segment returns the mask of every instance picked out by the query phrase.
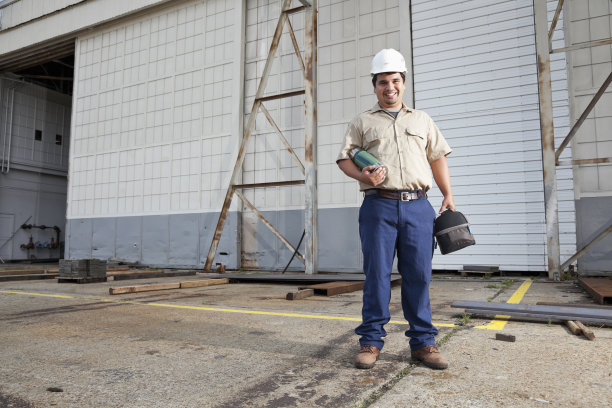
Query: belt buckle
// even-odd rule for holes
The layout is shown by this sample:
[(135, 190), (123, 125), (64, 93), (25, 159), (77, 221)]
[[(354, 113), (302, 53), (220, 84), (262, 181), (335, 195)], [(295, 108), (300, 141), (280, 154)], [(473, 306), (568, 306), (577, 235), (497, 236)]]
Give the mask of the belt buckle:
[(413, 198), (412, 193), (408, 192), (401, 192), (400, 195), (400, 200), (404, 202), (413, 200)]

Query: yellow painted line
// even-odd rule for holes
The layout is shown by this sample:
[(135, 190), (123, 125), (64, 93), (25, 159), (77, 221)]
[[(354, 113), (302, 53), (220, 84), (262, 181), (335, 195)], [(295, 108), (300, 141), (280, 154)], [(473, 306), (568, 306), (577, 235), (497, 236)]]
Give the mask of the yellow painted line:
[[(501, 331), (505, 326), (510, 316), (502, 315), (496, 315), (494, 320), (492, 320), (489, 324), (481, 326), (477, 326), (474, 328), (481, 329)], [(519, 287), (506, 303), (511, 304), (516, 304), (520, 303), (533, 281), (532, 279), (528, 279)]]
[[(0, 290), (0, 293), (48, 297), (70, 299), (92, 301), (92, 300), (113, 303), (160, 307), (193, 310), (236, 313), (256, 315), (261, 315), (285, 317), (291, 317), (330, 320), (351, 321), (361, 322), (362, 318), (356, 318), (332, 316), (273, 312), (250, 310), (231, 309), (182, 305), (159, 303), (150, 303), (135, 301), (118, 300), (105, 298), (92, 298), (72, 296), (62, 295), (56, 295), (40, 293), (12, 291), (6, 291)], [(447, 324), (441, 323), (433, 325), (440, 327), (455, 327), (455, 324)], [(408, 322), (402, 321), (389, 321), (390, 324), (408, 325)]]
[(59, 295), (48, 294), (44, 294), (29, 292), (10, 291), (6, 291), (2, 290), (0, 293), (15, 294), (25, 295), (38, 296), (51, 297), (58, 298), (73, 299), (77, 299), (77, 298), (73, 296)]

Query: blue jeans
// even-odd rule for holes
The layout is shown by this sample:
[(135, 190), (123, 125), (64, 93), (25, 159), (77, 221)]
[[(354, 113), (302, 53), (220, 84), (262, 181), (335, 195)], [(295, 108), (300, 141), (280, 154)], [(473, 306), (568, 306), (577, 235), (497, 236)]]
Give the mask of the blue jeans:
[(362, 324), (354, 330), (360, 337), (360, 345), (372, 345), (382, 349), (386, 332), (383, 326), (390, 321), (389, 305), (391, 294), (390, 281), (395, 253), (398, 259), (398, 270), (402, 278), (401, 291), (402, 307), (405, 319), (410, 323), (410, 329), (405, 332), (412, 350), (435, 344), (434, 337), (438, 332), (431, 322), (431, 311), (429, 293), (434, 243), (433, 230), (435, 211), (426, 198), (405, 202), (381, 197), (375, 195), (366, 195), (359, 212), (359, 227), (364, 263), (363, 267), (365, 275), (363, 295)]

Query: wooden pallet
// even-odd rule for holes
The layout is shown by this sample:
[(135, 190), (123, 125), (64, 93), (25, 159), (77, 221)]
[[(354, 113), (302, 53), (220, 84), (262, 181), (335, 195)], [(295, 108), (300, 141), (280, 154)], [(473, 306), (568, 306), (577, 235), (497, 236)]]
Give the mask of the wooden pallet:
[(57, 279), (58, 279), (58, 283), (80, 283), (78, 284), (87, 283), (91, 283), (104, 282), (108, 281), (106, 277), (74, 277), (62, 276), (58, 276)]
[(474, 276), (489, 277), (493, 276), (494, 272), (488, 271), (483, 271), (465, 270), (461, 270), (459, 271), (462, 277)]
[(463, 265), (463, 269), (459, 271), (461, 276), (466, 277), (470, 275), (487, 276), (491, 276), (494, 274), (499, 273), (501, 276), (501, 272), (498, 266), (469, 265)]

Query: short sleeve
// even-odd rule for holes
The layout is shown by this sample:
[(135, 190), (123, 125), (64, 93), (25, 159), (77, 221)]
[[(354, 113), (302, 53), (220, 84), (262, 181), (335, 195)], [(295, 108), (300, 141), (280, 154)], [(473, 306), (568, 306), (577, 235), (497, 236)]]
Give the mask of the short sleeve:
[(362, 133), (359, 129), (359, 118), (356, 118), (349, 124), (346, 131), (341, 149), (337, 157), (336, 162), (346, 159), (350, 159), (349, 152), (354, 148), (362, 148), (363, 144), (363, 138)]
[(428, 132), (427, 158), (430, 163), (450, 154), (452, 150), (446, 141), (438, 127), (430, 117), (428, 117), (429, 121)]

